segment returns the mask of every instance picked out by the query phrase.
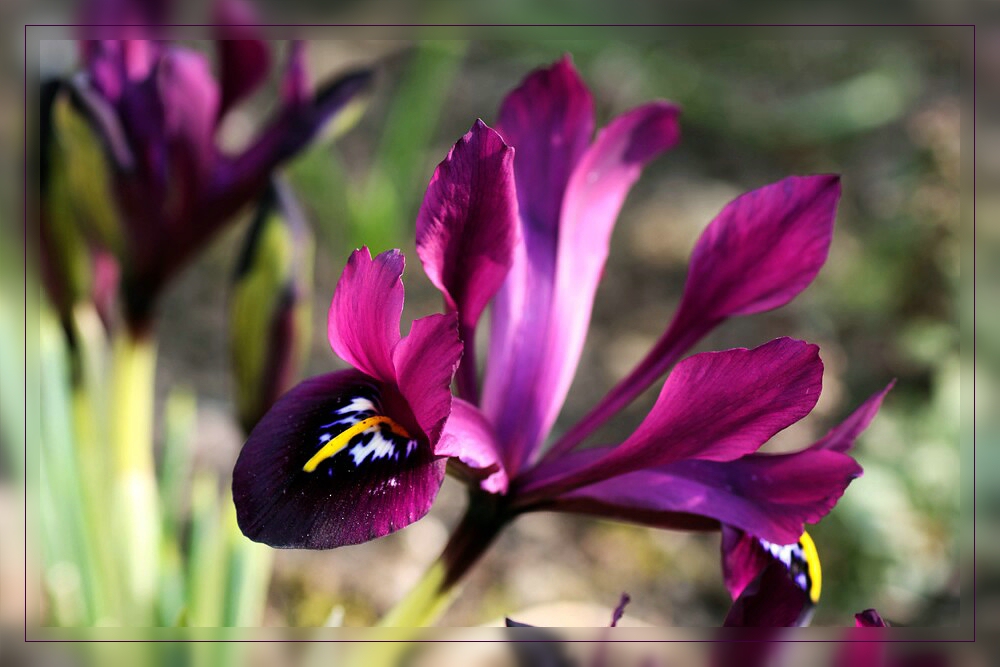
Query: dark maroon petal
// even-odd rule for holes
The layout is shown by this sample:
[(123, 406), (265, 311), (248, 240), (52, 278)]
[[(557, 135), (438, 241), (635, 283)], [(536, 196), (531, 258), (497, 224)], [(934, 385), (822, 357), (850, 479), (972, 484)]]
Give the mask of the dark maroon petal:
[(721, 532), (722, 569), (724, 582), (733, 600), (737, 599), (743, 592), (767, 567), (773, 560), (772, 556), (754, 536), (734, 527), (723, 525)]
[(219, 118), (223, 115), (236, 103), (253, 92), (265, 79), (270, 67), (270, 51), (259, 26), (260, 21), (251, 5), (240, 0), (217, 0), (213, 9), (213, 33), (218, 54), (221, 84), (221, 104), (219, 108)]
[(880, 615), (875, 609), (868, 609), (855, 615), (856, 627), (888, 627), (889, 625)]
[(389, 383), (396, 383), (396, 376), (392, 355), (400, 337), (400, 321), (404, 298), (404, 289), (401, 279), (405, 262), (403, 255), (397, 250), (387, 251), (373, 259), (367, 246), (353, 252), (335, 289), (328, 317), (328, 336), (333, 351), (344, 360), (368, 375)]
[(779, 561), (772, 561), (733, 604), (724, 622), (724, 627), (793, 627), (807, 624), (813, 607), (806, 593), (801, 590), (789, 576), (784, 566)]
[(473, 331), (480, 315), (502, 284), (511, 265), (513, 249), (519, 238), (516, 196), (513, 171), (514, 152), (495, 132), (478, 119), (471, 130), (459, 140), (437, 168), (430, 182), (418, 215), (416, 236), (417, 250), (429, 279), (444, 295), (449, 308), (457, 310), (464, 330)]
[(496, 438), (493, 427), (482, 413), (473, 405), (461, 399), (454, 399), (451, 414), (445, 426), (444, 431), (434, 450), (436, 455), (452, 457), (460, 462), (463, 476), (478, 484), (481, 488), (489, 493), (507, 493), (509, 479), (503, 467), (502, 449)]
[(838, 452), (847, 452), (852, 448), (856, 439), (868, 426), (877, 413), (886, 394), (891, 390), (896, 382), (892, 381), (882, 390), (871, 396), (848, 417), (841, 423), (832, 429), (820, 440), (813, 444), (809, 449), (823, 449)]
[(451, 384), (462, 353), (462, 346), (458, 336), (457, 317), (453, 313), (448, 315), (438, 314), (419, 319), (413, 322), (409, 335), (400, 341), (393, 353), (393, 362), (400, 392), (409, 404), (415, 419), (432, 446), (436, 444), (452, 407)]
[(777, 543), (787, 543), (797, 540), (805, 524), (817, 522), (830, 511), (851, 481), (861, 475), (861, 468), (851, 457), (837, 452), (804, 450), (800, 452), (776, 455), (755, 454), (724, 462), (690, 460), (619, 476), (566, 493), (556, 499), (554, 509), (592, 514), (656, 527), (680, 529), (714, 529), (721, 523), (734, 526)]
[[(323, 549), (364, 542), (391, 533), (421, 518), (430, 507), (444, 478), (445, 461), (434, 456), (427, 441), (409, 438), (402, 425), (410, 418), (394, 389), (356, 371), (342, 371), (312, 378), (296, 386), (279, 400), (254, 429), (240, 453), (233, 474), (233, 494), (239, 526), (247, 537), (274, 547)], [(324, 454), (343, 432), (347, 443), (329, 458)]]

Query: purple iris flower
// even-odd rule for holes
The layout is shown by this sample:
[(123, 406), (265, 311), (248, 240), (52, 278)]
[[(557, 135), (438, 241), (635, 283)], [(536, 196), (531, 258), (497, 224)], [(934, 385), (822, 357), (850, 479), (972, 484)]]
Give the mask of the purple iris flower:
[[(333, 548), (383, 535), (421, 517), (431, 505), (447, 467), (471, 487), (469, 511), (444, 553), (451, 584), (508, 521), (522, 512), (541, 510), (580, 512), (662, 527), (711, 530), (726, 525), (780, 545), (798, 541), (805, 524), (823, 517), (861, 470), (850, 456), (833, 448), (765, 458), (754, 453), (775, 434), (810, 413), (819, 396), (823, 369), (816, 346), (783, 337), (755, 348), (703, 353), (679, 360), (690, 347), (726, 319), (782, 307), (810, 283), (826, 260), (840, 188), (837, 176), (792, 177), (736, 198), (711, 222), (695, 246), (681, 304), (666, 331), (644, 360), (582, 421), (546, 447), (576, 370), (618, 212), (645, 164), (677, 143), (679, 107), (658, 100), (619, 115), (594, 137), (593, 99), (567, 57), (550, 67), (533, 72), (503, 102), (494, 131), (478, 120), (434, 172), (417, 219), (417, 250), (429, 279), (443, 294), (447, 314), (416, 321), (408, 338), (399, 339), (402, 259), (397, 253), (353, 255), (336, 290), (330, 313), (330, 341), (335, 352), (356, 369), (311, 379), (284, 396), (253, 430), (235, 467), (233, 489), (240, 525), (250, 538), (279, 547)], [(644, 422), (618, 443), (581, 449), (585, 437), (673, 367)], [(492, 308), (487, 359), (482, 378), (474, 357), (476, 329), (487, 306)], [(452, 372), (458, 389), (451, 397)]]
[[(218, 129), (229, 111), (263, 84), (270, 68), (271, 50), (258, 32), (244, 24), (254, 22), (250, 8), (237, 0), (221, 0), (215, 4), (214, 34), (220, 80), (216, 82), (206, 55), (157, 38), (162, 36), (154, 20), (163, 10), (159, 3), (92, 3), (91, 11), (101, 20), (109, 20), (110, 9), (122, 4), (129, 19), (137, 17), (152, 24), (129, 26), (127, 35), (133, 39), (89, 39), (80, 43), (85, 69), (67, 83), (77, 107), (89, 119), (111, 162), (110, 189), (116, 203), (117, 224), (114, 229), (97, 230), (121, 262), (125, 315), (133, 330), (147, 328), (155, 298), (168, 278), (245, 205), (259, 197), (267, 188), (272, 170), (303, 148), (338, 110), (369, 84), (370, 72), (355, 71), (321, 87), (314, 95), (305, 81), (302, 44), (293, 43), (281, 85), (281, 102), (269, 123), (240, 152), (229, 154), (216, 143)], [(106, 33), (98, 31), (90, 36), (101, 37)]]

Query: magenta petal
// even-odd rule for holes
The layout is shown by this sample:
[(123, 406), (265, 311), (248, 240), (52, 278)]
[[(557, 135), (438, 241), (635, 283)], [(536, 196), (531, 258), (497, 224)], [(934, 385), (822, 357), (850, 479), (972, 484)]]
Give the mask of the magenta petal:
[(553, 243), (557, 232), (564, 193), (571, 174), (588, 146), (594, 129), (593, 99), (567, 55), (550, 67), (534, 71), (503, 100), (495, 126), (507, 144), (515, 148), (517, 155), (514, 167), (517, 181), (517, 196), (526, 233), (535, 232), (551, 238)]
[(832, 429), (820, 440), (813, 444), (809, 449), (822, 449), (845, 453), (852, 448), (856, 439), (868, 426), (877, 413), (886, 394), (891, 390), (895, 383), (894, 380), (882, 390), (871, 396), (848, 417), (841, 423)]
[(408, 336), (400, 341), (393, 354), (393, 362), (400, 392), (411, 407), (415, 419), (431, 444), (436, 443), (452, 406), (451, 384), (462, 352), (462, 346), (458, 336), (456, 315), (435, 314), (414, 321)]
[(442, 291), (450, 308), (458, 311), (463, 329), (473, 331), (482, 312), (500, 287), (511, 265), (513, 249), (519, 238), (516, 196), (513, 169), (514, 152), (495, 132), (478, 119), (471, 130), (459, 140), (434, 172), (418, 215), (416, 236), (417, 250), (430, 281)]
[(542, 364), (555, 275), (560, 219), (565, 189), (572, 172), (589, 145), (594, 126), (592, 97), (567, 56), (548, 68), (537, 70), (505, 98), (497, 118), (497, 131), (516, 152), (514, 167), (522, 242), (516, 246), (512, 267), (492, 306), (489, 362), (483, 384), (482, 408), (498, 427), (498, 436), (504, 443), (509, 471), (513, 474), (536, 443), (529, 441), (530, 434), (539, 432), (539, 407), (548, 400), (538, 388), (536, 381)]
[(780, 338), (750, 350), (742, 348), (694, 355), (678, 364), (668, 377), (655, 404), (647, 417), (627, 440), (613, 451), (613, 457), (620, 459), (644, 459), (647, 467), (692, 458), (721, 461), (730, 460), (755, 451), (775, 434), (808, 414), (814, 406), (820, 394), (823, 368), (817, 346), (788, 338)]
[(530, 475), (525, 484), (533, 493), (552, 496), (630, 472), (667, 465), (690, 459), (706, 461), (730, 461), (755, 451), (776, 433), (804, 417), (814, 406), (820, 393), (823, 369), (817, 346), (788, 338), (780, 338), (751, 350), (742, 348), (694, 355), (678, 364), (667, 379), (655, 404), (646, 418), (625, 442), (608, 450), (606, 455), (579, 470), (567, 471), (554, 481), (539, 483), (531, 477), (550, 477), (564, 465), (564, 455), (546, 462)]
[(372, 416), (385, 416), (398, 425), (407, 419), (394, 388), (352, 370), (319, 376), (303, 382), (284, 395), (254, 428), (241, 452), (233, 472), (233, 495), (239, 526), (249, 538), (275, 547), (323, 549), (363, 542), (391, 533), (421, 518), (430, 507), (444, 478), (445, 460), (435, 457), (428, 442), (399, 433), (398, 426), (378, 425), (352, 436), (346, 447), (307, 470), (309, 464), (338, 434)]
[(612, 231), (626, 196), (648, 162), (676, 144), (679, 139), (678, 107), (665, 102), (653, 102), (634, 109), (616, 118), (599, 133), (593, 145), (583, 156), (573, 172), (566, 189), (559, 235), (556, 280), (543, 362), (538, 384), (545, 399), (545, 409), (534, 438), (544, 437), (555, 422), (576, 371), (588, 329), (595, 295), (606, 264)]
[(578, 445), (594, 429), (624, 407), (659, 378), (689, 349), (710, 330), (728, 317), (751, 314), (779, 307), (789, 302), (813, 280), (827, 257), (840, 189), (839, 177), (833, 175), (788, 178), (745, 194), (728, 204), (704, 231), (693, 251), (682, 301), (669, 328), (635, 369), (603, 398), (601, 403), (557, 444), (556, 453), (562, 453)]
[(682, 529), (710, 529), (726, 523), (780, 545), (798, 540), (806, 523), (816, 523), (830, 511), (851, 481), (861, 475), (861, 468), (851, 457), (835, 452), (806, 450), (790, 454), (772, 455), (756, 454), (725, 462), (689, 460), (650, 470), (634, 472), (578, 489), (560, 496), (556, 504), (559, 509), (593, 514), (660, 527)]
[(451, 413), (440, 439), (434, 449), (436, 455), (456, 458), (462, 465), (462, 472), (477, 482), (481, 488), (489, 493), (506, 493), (509, 481), (503, 466), (501, 449), (491, 425), (484, 415), (473, 405), (460, 399), (454, 399)]
[(404, 288), (401, 279), (405, 263), (404, 256), (398, 250), (386, 251), (373, 259), (367, 246), (353, 252), (335, 289), (328, 317), (328, 336), (333, 351), (342, 359), (368, 375), (386, 382), (395, 383), (396, 377), (392, 356), (400, 337), (400, 322), (404, 298)]
[(693, 251), (684, 295), (676, 319), (707, 321), (771, 310), (788, 303), (814, 279), (827, 257), (840, 190), (840, 178), (834, 174), (802, 177), (790, 177), (742, 195), (726, 206), (704, 231)]
[(236, 103), (253, 92), (265, 79), (270, 67), (270, 51), (260, 28), (254, 24), (260, 23), (252, 6), (240, 0), (217, 0), (213, 12), (214, 23), (213, 34), (217, 47), (221, 79), (222, 97), (219, 116), (223, 115)]
[(212, 204), (229, 214), (265, 187), (273, 169), (294, 155), (310, 142), (329, 121), (349, 103), (370, 86), (373, 76), (372, 71), (360, 70), (345, 75), (325, 85), (311, 100), (297, 100), (294, 105), (281, 107), (276, 116), (243, 153), (226, 161), (224, 169), (220, 169), (212, 184), (219, 201)]

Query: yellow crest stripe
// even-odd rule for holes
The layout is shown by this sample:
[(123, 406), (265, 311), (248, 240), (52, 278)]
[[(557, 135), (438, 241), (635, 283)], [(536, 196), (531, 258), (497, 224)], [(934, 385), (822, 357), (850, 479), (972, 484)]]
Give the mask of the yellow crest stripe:
[(384, 416), (374, 416), (362, 420), (348, 428), (329, 441), (310, 458), (303, 467), (304, 472), (313, 472), (322, 461), (332, 457), (345, 448), (353, 437), (366, 431), (372, 427), (382, 423), (387, 423), (397, 435), (410, 439), (408, 432), (391, 419)]
[(822, 584), (822, 574), (820, 562), (817, 549), (814, 542), (807, 532), (804, 532), (800, 538), (799, 542), (802, 547), (807, 566), (810, 583), (809, 597), (814, 604), (818, 603), (820, 596)]

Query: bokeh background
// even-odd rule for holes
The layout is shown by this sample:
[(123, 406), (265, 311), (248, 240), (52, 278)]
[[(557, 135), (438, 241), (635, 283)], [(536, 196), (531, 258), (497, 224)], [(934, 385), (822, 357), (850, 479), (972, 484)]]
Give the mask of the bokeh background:
[[(405, 321), (440, 310), (440, 299), (421, 271), (413, 246), (415, 212), (433, 168), (478, 116), (492, 123), (501, 98), (531, 70), (569, 53), (594, 93), (599, 124), (648, 99), (667, 98), (683, 106), (681, 145), (647, 168), (621, 213), (581, 365), (556, 431), (571, 425), (638, 361), (664, 329), (682, 291), (688, 253), (703, 228), (733, 196), (791, 174), (838, 172), (844, 187), (829, 261), (813, 285), (788, 307), (726, 324), (699, 345), (699, 350), (751, 347), (783, 334), (817, 342), (826, 366), (823, 395), (814, 413), (776, 439), (774, 449), (800, 449), (894, 378), (897, 384), (855, 451), (865, 470), (828, 518), (811, 530), (824, 563), (823, 599), (813, 623), (847, 626), (855, 612), (873, 606), (898, 626), (956, 626), (959, 621), (959, 490), (971, 480), (960, 472), (960, 337), (959, 333), (960, 209), (961, 55), (954, 33), (929, 31), (918, 38), (792, 40), (658, 35), (647, 29), (632, 39), (574, 40), (498, 39), (467, 41), (313, 40), (307, 45), (311, 69), (317, 79), (357, 63), (377, 63), (379, 82), (358, 124), (335, 142), (316, 146), (284, 170), (317, 235), (312, 340), (306, 376), (341, 367), (325, 341), (325, 315), (336, 279), (353, 247), (402, 248), (409, 259)], [(540, 605), (574, 601), (613, 609), (622, 590), (632, 595), (629, 617), (653, 625), (718, 626), (730, 604), (719, 574), (718, 535), (673, 533), (566, 515), (540, 514), (520, 518), (501, 537), (472, 574), (443, 625), (478, 625)], [(226, 328), (228, 286), (247, 225), (248, 216), (217, 239), (168, 289), (160, 308), (157, 383), (157, 457), (163, 461), (165, 441), (181, 432), (197, 469), (228, 477), (242, 442), (234, 407)], [(371, 625), (406, 591), (436, 557), (465, 502), (461, 487), (449, 479), (429, 517), (378, 542), (326, 552), (278, 551), (263, 618), (266, 625)], [(223, 130), (234, 146), (273, 104), (273, 84)], [(657, 394), (655, 387), (592, 439), (614, 441), (637, 425)], [(53, 43), (50, 63), (72, 68), (72, 44)], [(191, 399), (185, 428), (175, 429), (168, 409)], [(45, 593), (29, 607), (36, 623), (46, 624)], [(9, 354), (19, 344), (15, 331), (0, 341), (0, 353)], [(574, 611), (561, 610), (552, 623), (572, 625)], [(16, 448), (8, 446), (7, 476), (17, 466)], [(9, 444), (21, 433), (9, 427), (2, 434)], [(0, 511), (15, 506), (0, 496)], [(4, 414), (18, 414), (8, 400)]]

